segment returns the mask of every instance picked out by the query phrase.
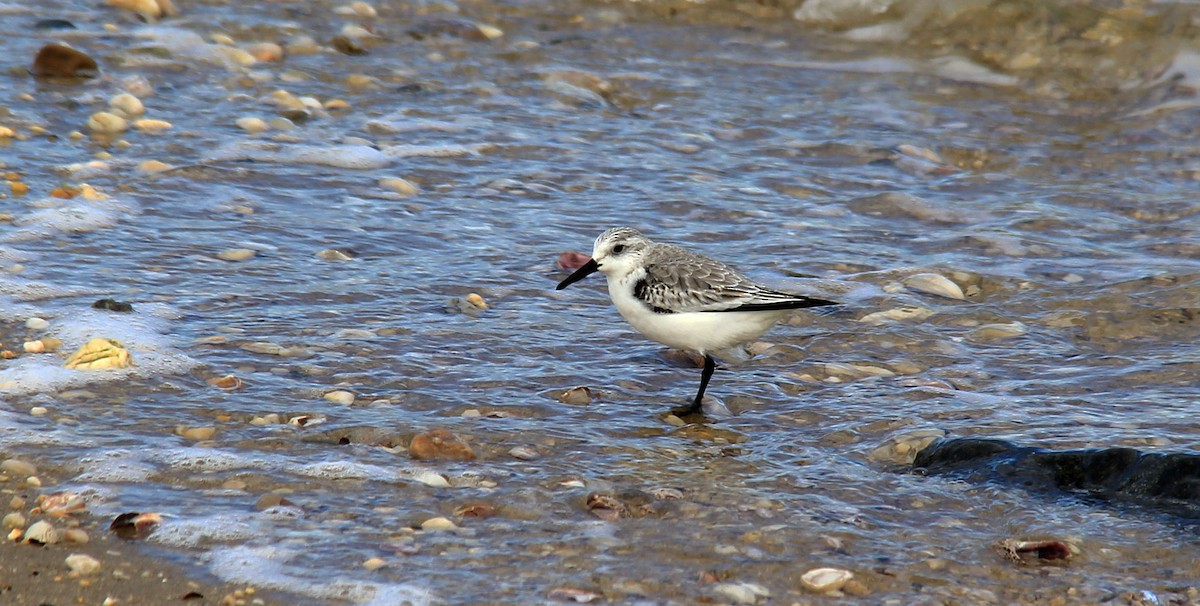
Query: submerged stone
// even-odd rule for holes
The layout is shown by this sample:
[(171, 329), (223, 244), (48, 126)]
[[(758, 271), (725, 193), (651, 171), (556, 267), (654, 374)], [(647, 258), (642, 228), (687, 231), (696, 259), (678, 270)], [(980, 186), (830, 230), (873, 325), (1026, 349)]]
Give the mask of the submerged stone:
[(1200, 454), (1147, 452), (1125, 447), (1057, 451), (1016, 445), (1007, 441), (976, 438), (937, 440), (916, 454), (914, 468), (925, 473), (954, 475), (976, 482), (999, 481), (1032, 490), (1084, 492), (1093, 497), (1139, 501), (1188, 517), (1200, 517)]

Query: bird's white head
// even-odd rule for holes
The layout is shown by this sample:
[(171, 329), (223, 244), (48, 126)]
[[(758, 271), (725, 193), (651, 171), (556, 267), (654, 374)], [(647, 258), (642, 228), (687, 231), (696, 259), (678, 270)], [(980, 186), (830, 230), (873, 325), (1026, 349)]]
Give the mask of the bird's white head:
[(616, 227), (606, 231), (597, 238), (594, 244), (592, 258), (596, 263), (599, 271), (613, 278), (622, 278), (641, 266), (642, 260), (650, 245), (650, 241), (638, 231), (627, 227)]
[(623, 278), (641, 266), (643, 257), (651, 246), (651, 241), (636, 230), (628, 227), (616, 227), (603, 232), (595, 241), (591, 260), (558, 285), (559, 290), (597, 271), (604, 273), (610, 278)]

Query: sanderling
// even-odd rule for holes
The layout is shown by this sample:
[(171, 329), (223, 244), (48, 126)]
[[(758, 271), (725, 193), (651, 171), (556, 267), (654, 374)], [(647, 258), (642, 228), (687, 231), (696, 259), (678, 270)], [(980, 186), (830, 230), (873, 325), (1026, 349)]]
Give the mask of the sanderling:
[(747, 343), (757, 338), (792, 310), (838, 304), (831, 301), (778, 291), (756, 283), (725, 264), (675, 245), (653, 242), (632, 228), (618, 227), (607, 230), (596, 239), (591, 259), (557, 286), (559, 291), (597, 271), (606, 274), (610, 296), (619, 313), (640, 333), (653, 340), (671, 347), (695, 352), (704, 356), (704, 366), (699, 389), (691, 405), (675, 410), (680, 415), (700, 412), (705, 391), (716, 365), (711, 353)]

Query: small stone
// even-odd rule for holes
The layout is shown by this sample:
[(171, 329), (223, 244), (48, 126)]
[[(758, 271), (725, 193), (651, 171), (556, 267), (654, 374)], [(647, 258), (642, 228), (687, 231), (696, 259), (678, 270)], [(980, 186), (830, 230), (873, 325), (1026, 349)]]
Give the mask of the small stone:
[(1, 522), (4, 528), (15, 529), (24, 528), (27, 522), (26, 517), (19, 512), (12, 512), (5, 515)]
[(447, 518), (439, 516), (428, 519), (421, 523), (421, 529), (428, 531), (440, 531), (453, 530), (459, 528), (454, 522)]
[(922, 292), (959, 300), (965, 300), (965, 295), (958, 285), (942, 275), (933, 273), (920, 273), (903, 278), (902, 283), (909, 288)]
[(237, 126), (247, 132), (253, 134), (263, 133), (271, 128), (265, 121), (260, 118), (254, 117), (245, 117), (237, 119), (236, 123)]
[(490, 307), (483, 298), (482, 296), (476, 293), (469, 293), (464, 299), (467, 303), (480, 310), (486, 310)]
[(420, 460), (448, 460), (468, 461), (476, 459), (476, 454), (467, 442), (457, 435), (445, 429), (437, 428), (424, 433), (414, 436), (409, 445), (409, 453), (412, 458)]
[(96, 301), (92, 304), (92, 308), (97, 309), (121, 313), (130, 313), (134, 311), (131, 303), (117, 301), (111, 298), (104, 298)]
[(591, 389), (585, 386), (576, 386), (563, 391), (558, 397), (559, 401), (565, 404), (576, 405), (585, 405), (590, 404), (593, 399), (593, 395)]
[(331, 39), (330, 46), (340, 53), (353, 56), (367, 54), (366, 50), (358, 39), (350, 36), (342, 35), (338, 35)]
[(101, 566), (100, 562), (91, 556), (84, 554), (71, 554), (65, 558), (66, 565), (70, 568), (72, 576), (85, 576), (95, 574), (100, 570)]
[(261, 42), (247, 46), (245, 50), (256, 59), (263, 62), (278, 62), (282, 60), (284, 56), (284, 48), (278, 44), (269, 42)]
[(355, 400), (355, 394), (349, 391), (343, 390), (336, 390), (324, 394), (324, 399), (337, 404), (348, 406), (353, 404)]
[(756, 584), (750, 583), (721, 583), (713, 586), (713, 591), (723, 597), (737, 604), (754, 604), (758, 601), (759, 597), (770, 597), (770, 592), (766, 588)]
[(145, 108), (141, 100), (129, 93), (120, 93), (112, 98), (109, 103), (111, 108), (126, 117), (136, 117), (145, 114)]
[(215, 435), (216, 427), (192, 427), (192, 428), (180, 426), (176, 428), (176, 434), (187, 439), (197, 441), (203, 441), (211, 439)]
[(80, 528), (69, 528), (60, 532), (62, 542), (80, 545), (87, 544), (90, 540), (88, 533), (84, 530)]
[(520, 460), (532, 460), (537, 459), (540, 455), (535, 448), (528, 446), (518, 446), (509, 450), (509, 455)]
[(801, 582), (805, 588), (816, 592), (823, 593), (840, 590), (847, 582), (853, 578), (853, 573), (846, 570), (831, 568), (816, 568), (808, 571), (801, 576)]
[(390, 178), (384, 178), (379, 180), (379, 185), (400, 195), (406, 197), (417, 194), (419, 190), (414, 184), (403, 178), (394, 177)]
[(30, 415), (37, 417), (44, 416), (50, 411), (45, 407), (38, 406), (30, 408)]
[(208, 380), (208, 384), (221, 389), (233, 390), (240, 389), (244, 384), (242, 380), (234, 375), (227, 375), (222, 377), (210, 379)]
[(41, 48), (35, 58), (32, 69), (34, 75), (40, 77), (61, 77), (65, 78), (84, 77), (94, 77), (98, 72), (98, 64), (93, 58), (83, 52), (59, 43), (50, 43)]
[(140, 119), (133, 122), (133, 127), (139, 131), (153, 134), (162, 132), (173, 128), (172, 124), (166, 121), (153, 119)]
[(385, 566), (387, 562), (383, 559), (378, 557), (372, 557), (363, 562), (362, 567), (369, 571), (375, 571)]
[(353, 254), (347, 251), (334, 249), (325, 249), (318, 252), (316, 255), (320, 259), (328, 261), (348, 261), (354, 258)]
[(34, 330), (44, 330), (50, 326), (49, 322), (39, 317), (31, 317), (26, 320), (24, 324), (27, 329)]
[(216, 254), (217, 258), (225, 261), (236, 262), (246, 261), (255, 257), (257, 253), (253, 249), (240, 248), (235, 249), (227, 249)]
[(36, 467), (30, 463), (16, 459), (7, 459), (0, 463), (0, 471), (15, 477), (25, 477), (35, 475), (37, 471)]
[(1027, 326), (1020, 322), (1014, 322), (1010, 323), (998, 323), (981, 325), (972, 332), (972, 337), (978, 340), (991, 340), (1011, 338), (1023, 335), (1028, 332)]
[(110, 112), (97, 112), (90, 117), (86, 124), (87, 128), (93, 132), (98, 134), (107, 135), (117, 134), (126, 130), (128, 126), (125, 119)]
[(138, 163), (138, 170), (147, 173), (155, 173), (162, 172), (173, 169), (173, 166), (157, 160), (146, 160)]
[(147, 21), (152, 23), (163, 17), (168, 17), (177, 15), (178, 13), (171, 0), (107, 0), (107, 4), (114, 7), (135, 12)]

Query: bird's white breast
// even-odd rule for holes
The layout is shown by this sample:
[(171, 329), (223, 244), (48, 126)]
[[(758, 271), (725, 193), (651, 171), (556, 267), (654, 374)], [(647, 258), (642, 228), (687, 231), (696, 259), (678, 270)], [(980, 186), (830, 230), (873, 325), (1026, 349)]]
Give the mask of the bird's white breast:
[(650, 339), (674, 348), (706, 353), (729, 348), (756, 339), (787, 313), (787, 311), (753, 312), (703, 312), (657, 313), (634, 295), (634, 285), (646, 275), (644, 269), (638, 269), (621, 278), (608, 277), (608, 284), (610, 296), (619, 313), (639, 332)]

